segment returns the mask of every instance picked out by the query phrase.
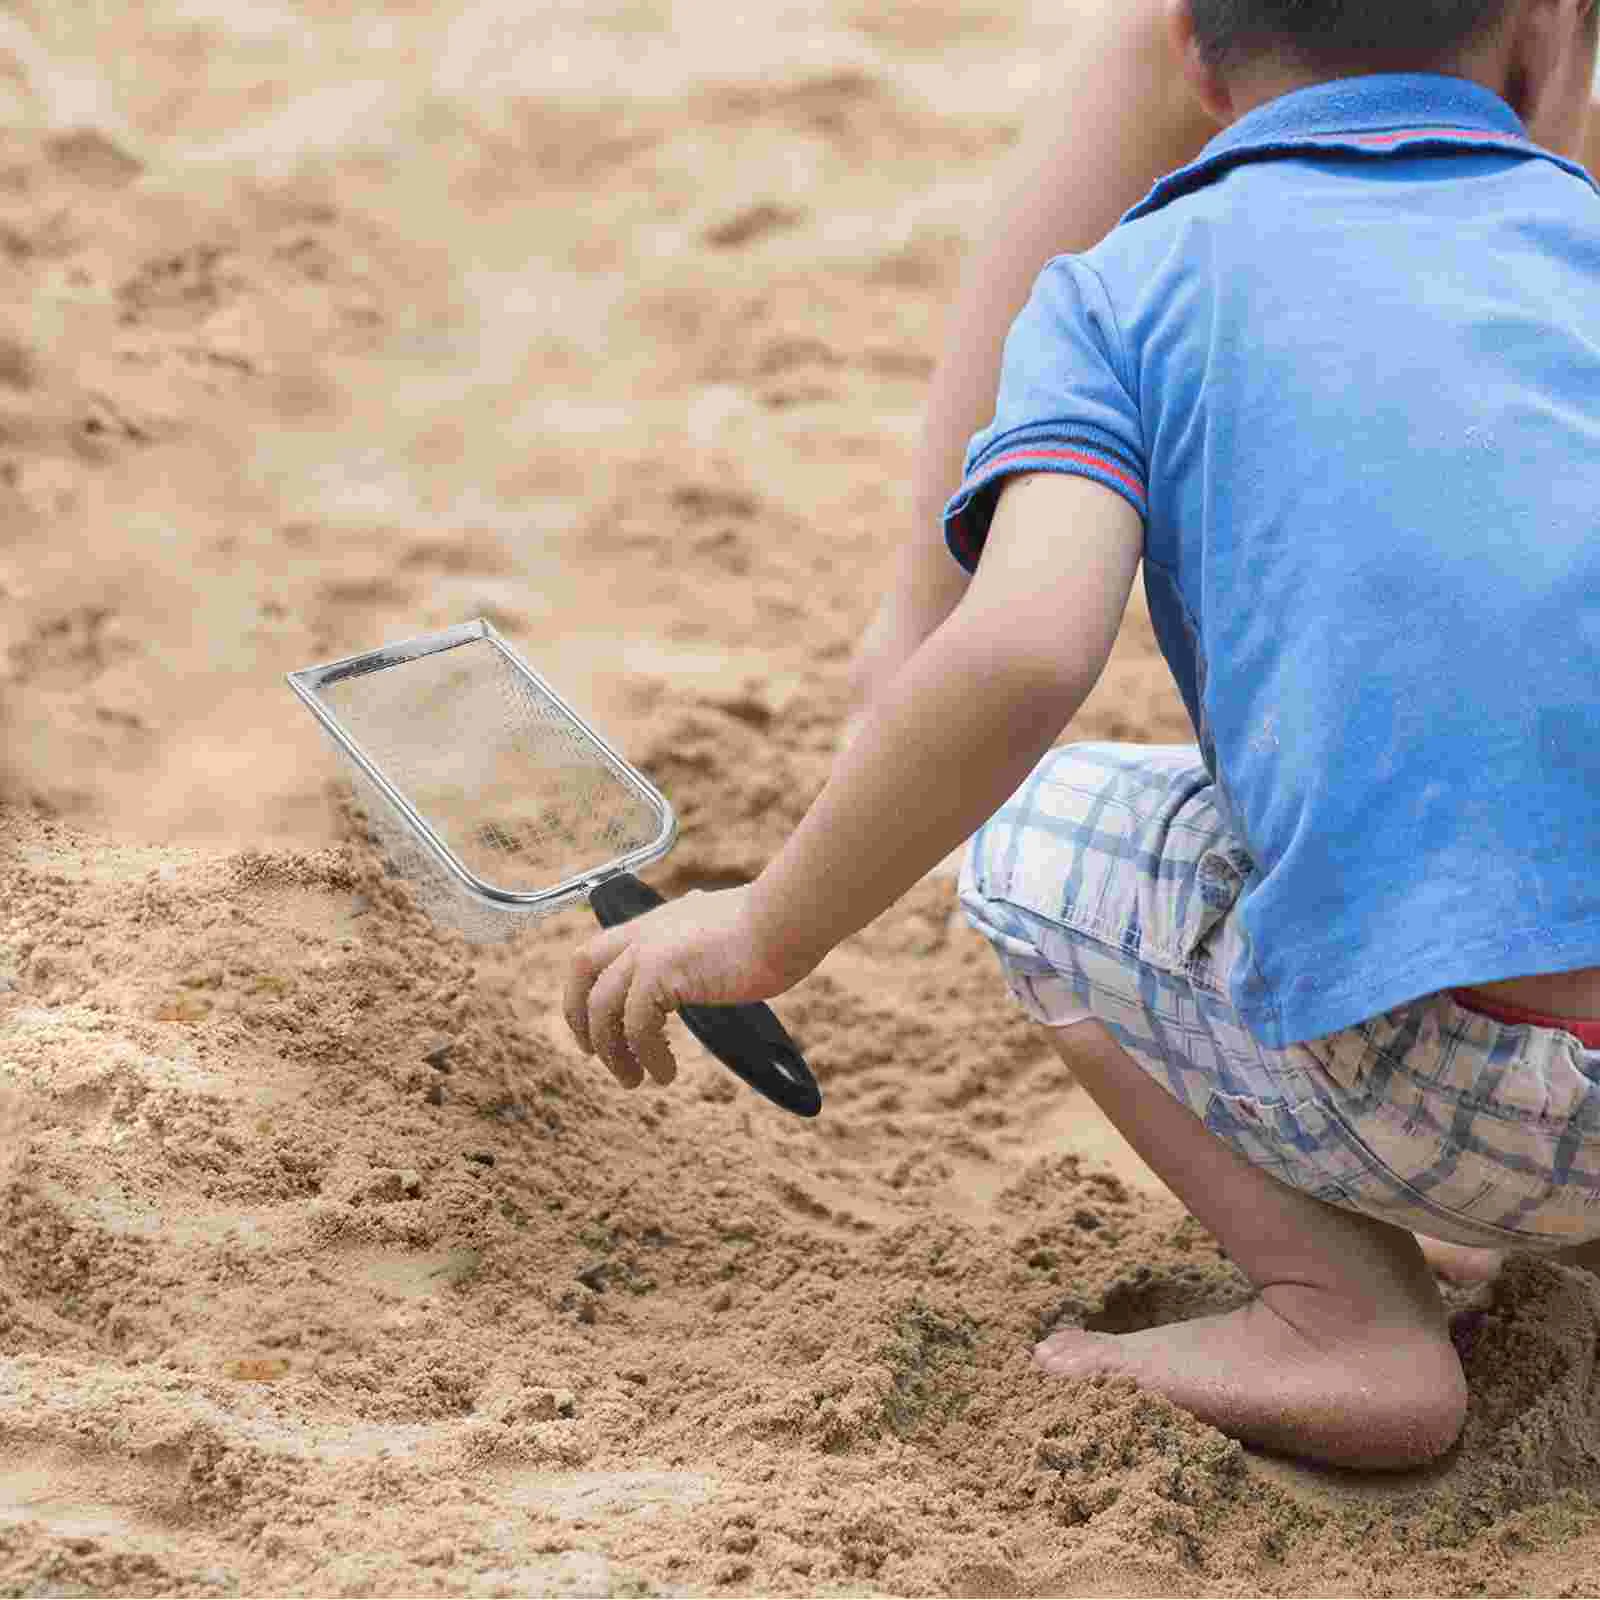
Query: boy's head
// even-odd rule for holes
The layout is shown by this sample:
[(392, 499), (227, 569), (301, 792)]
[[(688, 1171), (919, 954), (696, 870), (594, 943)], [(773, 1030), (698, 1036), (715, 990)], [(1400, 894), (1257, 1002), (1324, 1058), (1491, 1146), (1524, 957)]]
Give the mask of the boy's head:
[(1343, 71), (1426, 70), (1450, 63), (1503, 22), (1514, 0), (1189, 0), (1196, 45), (1207, 62), (1223, 72), (1270, 54), (1300, 67), (1326, 69), (1329, 76)]
[(1308, 82), (1383, 72), (1440, 72), (1475, 79), (1506, 98), (1541, 141), (1564, 151), (1580, 138), (1594, 63), (1600, 0), (1167, 0), (1174, 32), (1190, 79), (1208, 110), (1224, 123), (1263, 100)]

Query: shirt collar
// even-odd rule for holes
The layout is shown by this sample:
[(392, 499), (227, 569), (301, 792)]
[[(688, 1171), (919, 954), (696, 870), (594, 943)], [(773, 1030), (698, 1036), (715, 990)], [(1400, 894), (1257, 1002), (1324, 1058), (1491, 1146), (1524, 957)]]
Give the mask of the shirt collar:
[(1206, 184), (1228, 167), (1321, 148), (1361, 156), (1496, 150), (1549, 160), (1595, 187), (1585, 168), (1534, 143), (1513, 109), (1497, 94), (1472, 80), (1435, 74), (1374, 74), (1337, 79), (1294, 90), (1253, 109), (1210, 141), (1193, 163), (1161, 179), (1148, 196), (1122, 219), (1134, 220)]

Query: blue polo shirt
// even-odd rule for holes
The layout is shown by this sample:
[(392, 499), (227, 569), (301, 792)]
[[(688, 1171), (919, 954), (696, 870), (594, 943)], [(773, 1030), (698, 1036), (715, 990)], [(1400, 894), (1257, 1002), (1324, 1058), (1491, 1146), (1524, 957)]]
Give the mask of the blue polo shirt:
[(969, 571), (977, 563), (999, 486), (1011, 473), (1080, 473), (1124, 497), (1145, 519), (1144, 574), (1151, 616), (1230, 824), (1255, 862), (1239, 906), (1249, 951), (1228, 976), (1233, 1000), (1252, 1033), (1273, 1046), (1319, 1037), (1441, 988), (1600, 964), (1600, 199), (1583, 169), (1534, 145), (1502, 99), (1464, 79), (1410, 73), (1343, 79), (1296, 91), (1254, 110), (1213, 140), (1192, 165), (1167, 177), (1091, 252), (1050, 262), (1008, 338), (994, 423), (972, 441), (964, 483), (947, 511), (947, 542)]

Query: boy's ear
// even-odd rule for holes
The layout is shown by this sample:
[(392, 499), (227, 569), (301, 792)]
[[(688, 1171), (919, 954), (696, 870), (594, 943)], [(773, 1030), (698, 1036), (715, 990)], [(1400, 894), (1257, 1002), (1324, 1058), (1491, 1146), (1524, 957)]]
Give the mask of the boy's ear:
[(1166, 0), (1166, 17), (1169, 39), (1179, 59), (1185, 77), (1201, 106), (1212, 120), (1224, 126), (1235, 120), (1236, 113), (1231, 92), (1224, 78), (1205, 58), (1198, 44), (1190, 0)]
[(1505, 97), (1536, 141), (1562, 153), (1575, 154), (1581, 142), (1594, 65), (1595, 38), (1591, 16), (1594, 0), (1521, 0), (1510, 9), (1502, 44), (1505, 49)]

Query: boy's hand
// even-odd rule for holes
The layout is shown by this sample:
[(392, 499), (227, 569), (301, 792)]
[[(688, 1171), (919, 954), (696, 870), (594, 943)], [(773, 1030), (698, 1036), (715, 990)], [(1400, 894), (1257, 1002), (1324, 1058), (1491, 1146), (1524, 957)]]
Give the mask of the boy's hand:
[(672, 1081), (676, 1070), (662, 1033), (665, 1016), (685, 1004), (733, 1004), (772, 998), (803, 978), (837, 944), (866, 925), (1004, 804), (1082, 704), (1107, 660), (1142, 550), (1143, 520), (1123, 496), (1086, 477), (1034, 473), (1017, 476), (1002, 488), (979, 569), (959, 607), (895, 676), (794, 833), (752, 886), (684, 897), (590, 939), (577, 953), (565, 993), (565, 1016), (580, 1046), (600, 1056), (623, 1085)]
[(751, 911), (751, 889), (747, 886), (708, 893), (696, 891), (592, 937), (576, 952), (565, 988), (563, 1013), (584, 1053), (598, 1054), (621, 1084), (633, 1089), (648, 1075), (662, 1085), (673, 1081), (677, 1068), (663, 1033), (666, 1016), (686, 1004), (733, 1004), (773, 998), (797, 982), (815, 965), (764, 950)]

